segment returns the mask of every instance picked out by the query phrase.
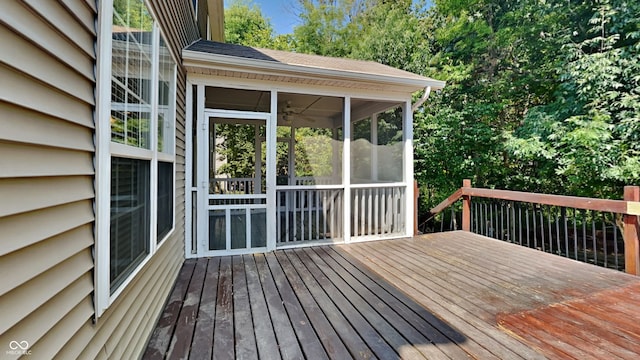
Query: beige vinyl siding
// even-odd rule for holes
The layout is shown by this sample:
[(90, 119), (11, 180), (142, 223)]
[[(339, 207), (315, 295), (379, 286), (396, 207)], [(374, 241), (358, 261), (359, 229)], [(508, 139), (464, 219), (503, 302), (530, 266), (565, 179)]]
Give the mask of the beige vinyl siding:
[[(41, 4), (11, 1), (0, 3), (0, 130), (0, 267), (0, 345), (2, 357), (10, 356), (5, 352), (10, 341), (28, 341), (33, 358), (48, 358), (55, 354), (92, 315), (93, 269), (92, 247), (93, 243), (94, 156), (93, 135), (94, 86), (93, 73), (94, 56), (93, 49), (94, 35), (55, 2), (46, 2), (46, 8), (33, 9)], [(90, 14), (94, 14), (89, 7), (83, 6)]]
[(5, 357), (6, 344), (13, 340), (29, 342), (32, 358), (136, 358), (142, 354), (182, 263), (184, 255), (184, 140), (186, 73), (179, 58), (182, 48), (199, 38), (189, 0), (168, 2), (153, 2), (153, 12), (157, 17), (171, 51), (178, 59), (176, 122), (176, 226), (171, 235), (100, 318), (94, 323), (93, 281), (94, 209), (94, 170), (95, 52), (97, 8), (95, 1), (81, 0), (43, 1), (29, 0), (22, 2), (0, 1), (0, 190), (0, 332), (0, 359)]

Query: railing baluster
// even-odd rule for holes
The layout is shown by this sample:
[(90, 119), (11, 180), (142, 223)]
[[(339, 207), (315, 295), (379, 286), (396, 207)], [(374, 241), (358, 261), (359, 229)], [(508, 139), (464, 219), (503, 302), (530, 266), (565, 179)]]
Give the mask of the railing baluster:
[(331, 203), (329, 211), (330, 231), (330, 235), (332, 239), (341, 236), (336, 233), (337, 229), (337, 224), (338, 224), (336, 220), (338, 216), (339, 208), (335, 206), (342, 203), (339, 201), (335, 201), (341, 197), (341, 193), (338, 193), (336, 197), (330, 196)]
[(616, 222), (615, 220), (616, 216), (612, 212), (611, 216), (613, 217), (613, 252), (614, 258), (613, 256), (614, 264), (617, 270), (621, 270), (618, 266), (618, 226), (616, 226)]
[(494, 207), (495, 203), (493, 202), (489, 202), (489, 236), (495, 238), (494, 221)]
[(552, 207), (547, 207), (547, 220), (548, 228), (549, 248), (549, 253), (553, 253), (553, 243), (552, 230), (551, 215)]
[(360, 229), (360, 236), (362, 236), (366, 235), (365, 230), (364, 232), (365, 222), (365, 216), (366, 216), (364, 203), (366, 190), (364, 189), (359, 189), (360, 195), (360, 204), (358, 204), (360, 216), (358, 222)]
[(545, 235), (544, 228), (544, 220), (543, 211), (544, 207), (542, 206), (540, 206), (540, 212), (539, 210), (540, 220), (540, 225), (541, 229), (540, 230), (542, 250), (544, 252), (546, 252), (545, 238), (544, 235)]
[(367, 233), (370, 235), (375, 235), (372, 231), (372, 214), (373, 208), (372, 210), (373, 204), (372, 205), (373, 197), (373, 190), (375, 189), (368, 189), (368, 197), (367, 195), (368, 200), (367, 213), (368, 218), (367, 225)]
[(500, 217), (500, 211), (499, 201), (495, 201), (494, 204), (494, 212), (495, 216), (494, 225), (495, 223), (494, 230), (494, 237), (497, 239), (501, 239)]
[(375, 188), (374, 213), (374, 230), (376, 234), (380, 234), (380, 223), (379, 218), (380, 214), (379, 205), (379, 188)]
[(519, 244), (522, 245), (522, 212), (521, 205), (522, 204), (518, 203), (518, 222), (519, 234), (518, 238), (519, 240)]
[(285, 229), (286, 241), (290, 241), (292, 240), (291, 236), (292, 234), (290, 226), (290, 215), (291, 213), (290, 209), (291, 199), (292, 193), (291, 195), (290, 191), (286, 191), (285, 194), (285, 215), (286, 213), (285, 220), (286, 224)]
[(583, 212), (582, 224), (582, 228), (583, 252), (583, 260), (586, 264), (588, 262), (587, 255), (586, 227), (586, 212), (587, 211)]
[(318, 240), (320, 239), (320, 213), (321, 209), (320, 204), (320, 192), (322, 191), (316, 190), (314, 195), (315, 199), (315, 210), (316, 226), (315, 239)]
[(475, 224), (474, 222), (475, 233), (479, 233), (479, 223), (478, 219), (479, 211), (479, 205), (478, 201), (474, 201), (473, 204), (474, 208), (474, 212)]
[(278, 242), (282, 242), (283, 241), (282, 234), (282, 212), (281, 205), (282, 207), (281, 200), (281, 193), (276, 193), (276, 217), (277, 221), (276, 225), (277, 231), (277, 236), (276, 238)]
[(602, 213), (602, 231), (603, 237), (604, 261), (604, 268), (608, 267), (608, 250), (607, 237), (606, 222), (605, 215), (606, 214)]
[(530, 244), (530, 233), (529, 214), (529, 206), (526, 206), (525, 209), (526, 228), (526, 241), (527, 247), (531, 247)]
[(562, 253), (561, 242), (560, 230), (559, 217), (560, 216), (558, 212), (559, 211), (557, 207), (556, 206), (555, 219), (556, 231), (556, 235), (557, 249), (558, 255), (561, 255)]
[(310, 190), (308, 191), (307, 192), (307, 197), (308, 217), (308, 239), (311, 240), (315, 238), (312, 236), (313, 220), (312, 214), (313, 208), (313, 201), (312, 203), (313, 196), (312, 192), (314, 192)]
[(534, 248), (537, 249), (538, 249), (537, 229), (536, 216), (536, 206), (534, 205), (532, 205), (532, 214), (533, 232)]
[(574, 259), (577, 260), (578, 260), (578, 246), (577, 235), (578, 237), (577, 226), (576, 221), (577, 221), (576, 217), (577, 209), (574, 208), (573, 211), (573, 223), (574, 243)]
[(455, 229), (454, 228), (454, 222), (455, 224), (454, 216), (455, 216), (454, 212), (454, 208), (452, 205), (450, 208), (450, 213), (451, 213), (450, 217), (449, 230), (457, 230)]
[(596, 226), (595, 213), (594, 215), (592, 211), (591, 217), (592, 233), (592, 244), (594, 260), (594, 264), (599, 265), (598, 261), (597, 244), (596, 230)]
[(564, 231), (565, 245), (565, 257), (570, 257), (569, 252), (568, 228), (566, 212), (566, 208), (562, 207), (561, 212), (563, 220)]

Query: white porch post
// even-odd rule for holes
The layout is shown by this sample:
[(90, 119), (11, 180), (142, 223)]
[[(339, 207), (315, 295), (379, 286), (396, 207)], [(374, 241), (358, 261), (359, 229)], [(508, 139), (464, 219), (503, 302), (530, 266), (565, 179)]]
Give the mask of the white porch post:
[(199, 255), (204, 251), (204, 244), (208, 244), (207, 240), (208, 220), (208, 209), (207, 211), (209, 186), (208, 181), (208, 175), (209, 169), (208, 165), (209, 143), (207, 122), (205, 118), (205, 86), (198, 83), (196, 96), (197, 132), (197, 168), (197, 180), (196, 185), (198, 189), (197, 194), (197, 204), (196, 211), (197, 227), (196, 254)]
[(277, 232), (276, 221), (278, 221), (276, 214), (277, 210), (276, 203), (276, 164), (277, 131), (277, 98), (278, 94), (276, 90), (271, 90), (271, 101), (270, 108), (271, 115), (266, 127), (266, 180), (267, 210), (266, 214), (267, 244), (267, 251), (272, 251), (276, 249)]
[[(295, 149), (295, 136), (296, 130), (295, 132), (295, 128), (292, 123), (290, 128), (289, 143), (288, 164), (289, 178), (288, 185), (296, 185), (295, 166), (295, 156), (296, 158)], [(291, 200), (294, 201), (293, 197)]]
[(371, 126), (370, 130), (371, 134), (371, 178), (374, 182), (378, 182), (378, 165), (379, 167), (378, 160), (378, 118), (377, 113), (372, 115), (371, 120)]
[(404, 152), (404, 182), (406, 186), (405, 193), (405, 232), (406, 236), (413, 236), (414, 223), (414, 218), (413, 214), (414, 210), (414, 190), (413, 181), (414, 177), (413, 154), (413, 115), (411, 101), (407, 100), (403, 106), (403, 130)]
[(254, 136), (255, 158), (255, 163), (256, 165), (254, 177), (255, 176), (254, 190), (253, 193), (256, 194), (261, 194), (261, 189), (262, 165), (262, 148), (260, 134), (259, 129), (260, 125), (255, 124), (254, 127)]
[(339, 157), (338, 144), (339, 138), (337, 125), (334, 125), (334, 127), (332, 130), (332, 139), (331, 143), (332, 151), (332, 182), (337, 183), (338, 179), (337, 172), (340, 166), (341, 159)]
[(193, 178), (192, 180), (193, 159), (193, 152), (192, 148), (193, 144), (193, 131), (192, 127), (193, 117), (193, 85), (187, 80), (186, 97), (185, 142), (185, 189), (184, 193), (185, 211), (185, 258), (192, 258), (193, 242), (193, 222), (192, 218), (197, 215), (193, 213), (192, 198), (193, 200), (192, 190)]
[(343, 158), (342, 181), (344, 188), (343, 215), (343, 239), (345, 243), (349, 243), (351, 240), (351, 196), (350, 180), (351, 174), (351, 164), (350, 166), (351, 156), (350, 148), (351, 142), (351, 98), (347, 95), (344, 100), (343, 136)]

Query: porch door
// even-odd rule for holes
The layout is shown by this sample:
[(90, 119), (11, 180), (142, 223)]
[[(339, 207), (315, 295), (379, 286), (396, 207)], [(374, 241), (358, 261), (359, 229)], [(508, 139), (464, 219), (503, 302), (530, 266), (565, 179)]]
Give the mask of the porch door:
[(199, 236), (198, 253), (202, 256), (248, 253), (266, 251), (269, 237), (267, 191), (267, 177), (271, 176), (271, 171), (267, 172), (266, 157), (271, 142), (268, 135), (271, 127), (270, 114), (221, 110), (205, 112), (203, 131), (207, 136), (202, 142), (204, 162), (202, 180), (208, 190), (201, 199), (204, 204), (198, 208), (203, 213), (201, 225), (203, 229)]

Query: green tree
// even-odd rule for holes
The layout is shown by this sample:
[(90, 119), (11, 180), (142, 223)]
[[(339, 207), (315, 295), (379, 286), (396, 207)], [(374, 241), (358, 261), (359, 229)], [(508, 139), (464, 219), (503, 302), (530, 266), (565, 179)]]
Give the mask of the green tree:
[(249, 1), (243, 0), (233, 0), (225, 9), (225, 22), (224, 27), (225, 41), (232, 44), (238, 44), (247, 46), (262, 47), (271, 47), (274, 41), (273, 29), (268, 19), (264, 17), (259, 7)]
[(561, 52), (563, 61), (557, 66), (560, 82), (552, 102), (533, 109), (525, 116), (523, 126), (512, 133), (507, 134), (510, 152), (521, 160), (524, 154), (518, 146), (528, 142), (529, 154), (544, 154), (552, 167), (545, 175), (559, 179), (563, 191), (586, 196), (620, 197), (623, 185), (640, 182), (640, 75), (640, 5), (623, 1), (602, 0), (597, 2), (591, 10), (591, 15), (581, 25), (588, 30), (581, 34), (579, 26), (573, 29), (570, 34), (562, 38)]

